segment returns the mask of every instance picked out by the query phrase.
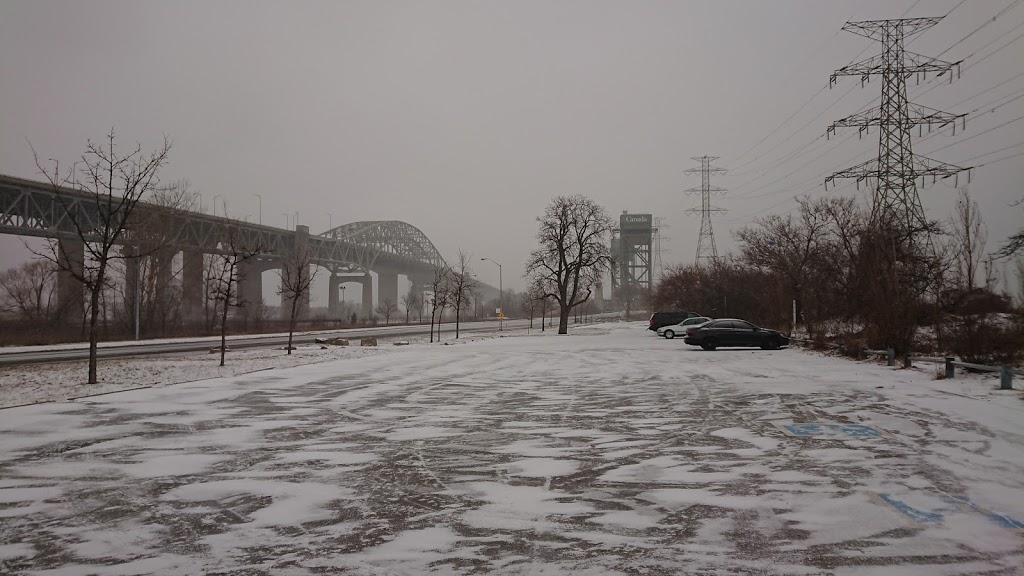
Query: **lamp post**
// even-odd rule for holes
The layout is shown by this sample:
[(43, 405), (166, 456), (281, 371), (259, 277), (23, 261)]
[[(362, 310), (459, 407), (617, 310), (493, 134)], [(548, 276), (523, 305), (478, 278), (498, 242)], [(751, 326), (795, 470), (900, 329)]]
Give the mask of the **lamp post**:
[(481, 261), (489, 261), (497, 265), (499, 269), (499, 331), (503, 331), (503, 297), (502, 274), (502, 265), (499, 263), (489, 258), (481, 258)]
[(345, 292), (346, 288), (343, 284), (342, 286), (340, 286), (342, 301), (343, 306), (345, 303)]
[(262, 224), (262, 195), (260, 194), (253, 194), (258, 198), (259, 204), (258, 221), (261, 226)]
[(333, 227), (333, 214), (329, 212), (328, 213), (329, 221), (329, 225), (328, 230), (331, 230)]
[(220, 194), (216, 194), (213, 196), (212, 207), (212, 214), (216, 217), (217, 214), (216, 209), (216, 202), (217, 198), (221, 196)]
[(290, 221), (290, 217), (288, 213), (282, 213), (286, 218), (286, 224), (285, 229), (288, 230), (290, 229), (289, 223)]

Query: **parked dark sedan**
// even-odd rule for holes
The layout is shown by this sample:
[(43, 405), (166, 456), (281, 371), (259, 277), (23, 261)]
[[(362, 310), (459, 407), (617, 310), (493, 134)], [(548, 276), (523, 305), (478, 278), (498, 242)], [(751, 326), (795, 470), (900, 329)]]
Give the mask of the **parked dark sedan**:
[(719, 319), (688, 330), (684, 339), (685, 344), (701, 346), (704, 350), (713, 350), (720, 346), (757, 347), (764, 349), (777, 349), (782, 346), (789, 344), (789, 338), (778, 331), (760, 328), (746, 321), (737, 319)]

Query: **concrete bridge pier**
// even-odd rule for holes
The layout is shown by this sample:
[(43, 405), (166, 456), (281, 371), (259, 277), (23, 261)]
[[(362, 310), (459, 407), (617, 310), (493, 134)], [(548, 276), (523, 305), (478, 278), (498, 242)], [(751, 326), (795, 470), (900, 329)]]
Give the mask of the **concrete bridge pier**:
[(136, 307), (142, 303), (139, 300), (139, 293), (143, 286), (139, 283), (142, 281), (141, 266), (141, 260), (138, 256), (138, 252), (135, 247), (126, 245), (121, 248), (121, 254), (124, 258), (125, 266), (124, 304), (125, 314), (131, 326), (135, 325), (135, 315)]
[(334, 273), (333, 269), (329, 278), (328, 279), (329, 286), (328, 295), (328, 311), (330, 318), (337, 319), (340, 312), (339, 290), (342, 282), (342, 278)]
[(369, 319), (373, 317), (373, 313), (374, 306), (373, 302), (374, 284), (371, 274), (367, 271), (362, 280), (362, 305), (363, 315), (365, 319)]
[(398, 287), (398, 273), (386, 271), (377, 271), (378, 277), (377, 299), (378, 305), (389, 299), (396, 306), (400, 304), (400, 297)]
[(171, 298), (173, 261), (176, 254), (177, 250), (173, 248), (166, 247), (158, 250), (154, 255), (152, 260), (155, 270), (151, 271), (156, 275), (155, 292), (154, 297), (162, 320), (171, 308)]
[[(288, 275), (296, 286), (303, 283), (309, 284), (311, 261), (309, 254), (309, 227), (304, 225), (297, 225), (294, 233), (295, 239), (294, 250), (289, 260), (284, 262), (282, 266), (282, 275)], [(297, 319), (304, 319), (309, 316), (310, 304), (310, 289), (308, 285), (297, 295), (299, 299), (297, 314)], [(287, 290), (282, 279), (281, 292), (281, 301), (280, 318), (290, 320), (292, 300), (295, 295)]]
[(204, 260), (203, 253), (198, 250), (184, 250), (182, 257), (182, 310), (183, 318), (186, 324), (193, 324), (202, 321), (204, 292), (203, 287), (203, 266)]
[(84, 272), (84, 266), (85, 246), (83, 241), (77, 238), (60, 238), (58, 242), (57, 257), (59, 265), (59, 270), (57, 280), (57, 288), (58, 304), (64, 316), (63, 320), (69, 324), (81, 324), (84, 320), (85, 307), (84, 296), (84, 286), (79, 279)]
[(263, 304), (262, 275), (262, 268), (257, 262), (247, 261), (238, 265), (237, 292), (236, 303), (241, 310), (246, 325), (256, 313), (257, 308)]

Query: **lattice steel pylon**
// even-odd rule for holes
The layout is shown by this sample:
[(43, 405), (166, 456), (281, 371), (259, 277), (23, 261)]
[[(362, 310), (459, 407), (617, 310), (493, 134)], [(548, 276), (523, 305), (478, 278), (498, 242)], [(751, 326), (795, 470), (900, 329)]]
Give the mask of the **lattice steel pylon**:
[(720, 157), (706, 156), (692, 157), (693, 160), (701, 162), (701, 167), (684, 170), (685, 174), (701, 173), (701, 186), (685, 190), (687, 194), (701, 193), (701, 209), (694, 208), (686, 210), (685, 213), (690, 214), (701, 213), (701, 224), (695, 263), (700, 266), (702, 260), (717, 261), (717, 251), (712, 226), (711, 213), (723, 213), (727, 210), (711, 206), (710, 199), (711, 194), (725, 191), (725, 189), (710, 184), (710, 174), (724, 174), (726, 170), (709, 164)]
[(943, 128), (965, 122), (965, 114), (950, 114), (908, 102), (906, 80), (912, 76), (922, 79), (930, 72), (941, 76), (948, 73), (951, 81), (955, 70), (959, 71), (959, 62), (951, 63), (905, 51), (905, 40), (937, 24), (943, 17), (932, 17), (856, 22), (847, 22), (842, 29), (882, 43), (881, 54), (836, 70), (830, 77), (830, 85), (834, 85), (839, 76), (860, 76), (862, 85), (878, 74), (883, 79), (880, 106), (844, 118), (830, 125), (826, 134), (833, 134), (838, 127), (857, 127), (863, 135), (872, 125), (880, 128), (878, 158), (835, 173), (824, 180), (826, 186), (838, 178), (854, 178), (858, 182), (875, 179), (871, 216), (872, 224), (888, 230), (896, 230), (910, 239), (929, 228), (917, 188), (917, 179), (930, 176), (934, 179), (952, 176), (966, 169), (912, 154), (911, 129), (916, 126), (923, 132), (923, 126)]
[(664, 270), (662, 258), (663, 249), (662, 244), (662, 240), (671, 240), (663, 234), (663, 230), (669, 227), (664, 221), (664, 217), (655, 217), (653, 233), (654, 239), (654, 258), (653, 269), (655, 276), (654, 280), (659, 281), (664, 274)]

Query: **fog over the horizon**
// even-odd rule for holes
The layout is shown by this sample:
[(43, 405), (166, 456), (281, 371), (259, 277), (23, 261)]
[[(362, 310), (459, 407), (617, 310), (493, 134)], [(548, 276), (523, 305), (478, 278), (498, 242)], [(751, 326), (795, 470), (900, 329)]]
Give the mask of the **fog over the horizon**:
[[(45, 158), (76, 161), (87, 142), (115, 128), (124, 146), (158, 147), (165, 133), (175, 142), (162, 180), (188, 179), (209, 207), (215, 195), (226, 200), (229, 215), (256, 221), (261, 194), (263, 223), (282, 227), (295, 216), (316, 234), (333, 225), (362, 220), (403, 220), (421, 229), (450, 261), (461, 247), (475, 255), (479, 277), (496, 286), (498, 272), (480, 256), (503, 263), (505, 287), (520, 288), (524, 261), (535, 244), (536, 218), (555, 195), (581, 193), (601, 202), (614, 217), (626, 210), (664, 219), (664, 264), (693, 262), (700, 220), (683, 212), (700, 204), (682, 191), (700, 183), (682, 171), (697, 165), (690, 156), (720, 155), (717, 165), (734, 170), (712, 182), (729, 190), (713, 202), (730, 211), (713, 221), (720, 254), (735, 248), (731, 233), (761, 216), (794, 208), (793, 195), (859, 194), (867, 203), (871, 193), (848, 182), (827, 191), (820, 184), (829, 173), (860, 163), (877, 153), (877, 131), (841, 142), (823, 137), (827, 125), (878, 99), (882, 83), (846, 77), (824, 91), (833, 70), (879, 52), (880, 44), (839, 29), (846, 21), (951, 14), (908, 44), (908, 50), (950, 61), (964, 60), (960, 79), (909, 86), (911, 101), (968, 116), (966, 131), (916, 141), (914, 151), (954, 165), (977, 166), (969, 187), (989, 229), (989, 252), (1024, 225), (1024, 207), (1010, 207), (1024, 195), (1024, 119), (1024, 42), (1024, 4), (990, 21), (1014, 0), (558, 1), (177, 2), (5, 0), (0, 4), (0, 173), (39, 180), (28, 142)], [(919, 192), (929, 217), (947, 218), (958, 193), (951, 181), (927, 186)], [(0, 270), (28, 257), (17, 237), (0, 236)]]

